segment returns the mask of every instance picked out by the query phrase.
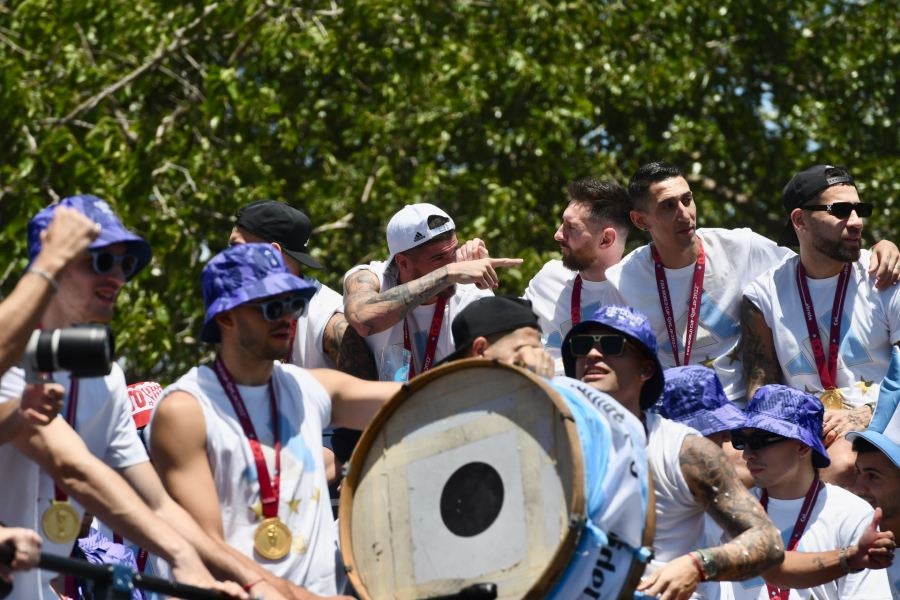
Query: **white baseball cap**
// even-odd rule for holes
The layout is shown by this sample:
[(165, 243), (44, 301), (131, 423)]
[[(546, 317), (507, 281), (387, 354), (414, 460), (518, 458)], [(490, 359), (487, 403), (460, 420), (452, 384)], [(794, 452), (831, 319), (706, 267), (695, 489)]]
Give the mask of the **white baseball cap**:
[[(388, 223), (386, 230), (389, 251), (388, 264), (392, 261), (395, 255), (426, 243), (441, 234), (455, 229), (455, 225), (452, 219), (445, 211), (430, 203), (420, 203), (407, 205), (393, 216)], [(431, 229), (428, 224), (430, 217), (442, 217), (441, 223)]]

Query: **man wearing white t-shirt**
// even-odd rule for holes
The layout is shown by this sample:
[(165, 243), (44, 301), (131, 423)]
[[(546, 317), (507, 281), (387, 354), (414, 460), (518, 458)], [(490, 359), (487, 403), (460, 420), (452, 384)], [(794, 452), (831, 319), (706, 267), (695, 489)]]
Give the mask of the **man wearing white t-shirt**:
[(194, 517), (207, 534), (262, 564), (268, 571), (324, 596), (336, 595), (342, 586), (334, 523), (331, 512), (321, 448), (323, 428), (330, 423), (362, 430), (381, 405), (400, 388), (398, 384), (365, 381), (331, 369), (306, 370), (280, 361), (290, 347), (291, 322), (304, 310), (315, 289), (287, 269), (281, 255), (271, 245), (254, 243), (232, 246), (214, 257), (204, 268), (201, 277), (206, 314), (200, 337), (204, 342), (220, 344), (214, 364), (193, 368), (167, 389), (156, 405), (150, 426), (150, 448), (154, 463), (171, 495)]
[(490, 258), (481, 240), (475, 239), (458, 248), (454, 222), (446, 212), (431, 203), (406, 205), (392, 217), (386, 228), (389, 256), (385, 262), (376, 261), (352, 268), (344, 277), (344, 307), (347, 320), (365, 339), (372, 352), (382, 380), (407, 380), (427, 370), (454, 349), (450, 324), (457, 313), (475, 299), (487, 295), (499, 284), (496, 268), (521, 265), (522, 259)]
[[(791, 251), (747, 229), (697, 228), (698, 216), (692, 191), (681, 170), (669, 163), (655, 162), (640, 167), (631, 178), (628, 189), (633, 206), (630, 216), (634, 225), (650, 234), (653, 243), (630, 252), (620, 263), (606, 270), (606, 277), (619, 294), (621, 303), (633, 306), (648, 316), (660, 349), (659, 358), (665, 368), (688, 364), (701, 364), (715, 369), (729, 400), (743, 404), (747, 398), (739, 343), (741, 338), (740, 311), (742, 292), (746, 283), (792, 255)], [(891, 271), (900, 253), (891, 242), (881, 242), (869, 268), (878, 270), (879, 286), (895, 282), (900, 273)]]
[[(198, 558), (202, 557), (216, 573), (243, 582), (254, 577), (254, 566), (237, 563), (201, 534), (195, 522), (167, 496), (134, 429), (122, 369), (114, 362), (109, 376), (73, 379), (65, 372), (52, 373), (53, 380), (65, 390), (66, 398), (61, 416), (38, 430), (26, 428), (11, 444), (0, 449), (6, 491), (0, 494), (0, 514), (6, 523), (35, 529), (44, 535), (44, 551), (68, 556), (80, 528), (83, 506), (170, 563), (177, 579), (206, 585), (213, 580)], [(150, 247), (144, 240), (124, 228), (107, 203), (92, 195), (70, 197), (39, 212), (28, 224), (29, 255), (33, 261), (39, 254), (56, 211), (62, 208), (76, 210), (97, 224), (97, 236), (59, 276), (49, 276), (59, 288), (41, 315), (41, 324), (50, 330), (82, 323), (110, 321), (116, 297), (124, 283), (150, 262)], [(52, 573), (37, 571), (18, 577), (13, 597), (27, 599), (56, 597), (49, 584)], [(23, 370), (14, 366), (0, 378), (0, 406), (14, 406), (27, 390)], [(59, 459), (60, 452), (76, 457), (73, 462)], [(117, 471), (121, 477), (94, 458), (98, 458)], [(68, 500), (70, 491), (78, 502)]]
[(545, 347), (557, 363), (557, 373), (563, 373), (560, 349), (562, 340), (572, 327), (591, 315), (602, 305), (616, 302), (616, 295), (606, 280), (605, 271), (621, 259), (630, 227), (629, 214), (631, 204), (626, 191), (615, 182), (586, 178), (571, 182), (567, 189), (569, 201), (553, 239), (560, 245), (562, 260), (548, 261), (528, 284), (524, 296), (531, 301), (539, 318)]
[[(892, 536), (881, 536), (886, 547), (879, 550), (881, 558), (874, 561), (871, 553), (859, 549), (871, 547), (876, 536), (872, 510), (865, 501), (844, 489), (821, 481), (817, 470), (830, 464), (828, 455), (821, 441), (823, 406), (814, 396), (786, 386), (774, 384), (761, 387), (748, 404), (742, 429), (731, 432), (734, 446), (742, 451), (756, 487), (751, 488), (780, 532), (787, 551), (784, 565), (777, 567), (778, 573), (766, 572), (760, 577), (744, 581), (722, 582), (722, 599), (751, 600), (774, 598), (889, 600), (891, 597), (884, 568), (887, 556), (894, 551)], [(801, 576), (786, 572), (787, 561), (804, 555), (817, 557)]]
[(848, 487), (854, 482), (854, 457), (845, 433), (867, 427), (881, 382), (887, 370), (893, 345), (900, 343), (900, 287), (892, 286), (878, 291), (865, 266), (870, 262), (869, 252), (860, 250), (864, 219), (872, 213), (873, 205), (861, 202), (853, 179), (844, 168), (818, 164), (795, 175), (784, 188), (782, 199), (789, 218), (784, 243), (799, 240), (800, 254), (755, 279), (745, 290), (742, 314), (747, 379), (750, 390), (764, 383), (782, 383), (818, 395), (825, 406), (825, 441), (833, 465), (823, 473), (823, 479)]
[(296, 320), (292, 334), (293, 338), (287, 361), (305, 368), (335, 368), (365, 379), (378, 379), (371, 353), (358, 333), (350, 327), (343, 314), (343, 299), (341, 294), (302, 272), (307, 269), (321, 270), (324, 266), (310, 255), (307, 245), (313, 226), (306, 214), (282, 202), (264, 200), (251, 203), (238, 210), (235, 224), (229, 239), (230, 245), (255, 242), (270, 243), (281, 251), (286, 265), (293, 274), (302, 277), (316, 289), (303, 316)]
[[(652, 475), (655, 501), (656, 531), (653, 543), (654, 557), (638, 590), (648, 595), (669, 598), (715, 598), (718, 588), (713, 581), (751, 577), (780, 562), (783, 557), (783, 548), (776, 531), (758, 504), (738, 478), (721, 449), (694, 429), (647, 411), (657, 400), (664, 387), (663, 372), (656, 354), (656, 341), (647, 318), (631, 307), (608, 304), (573, 328), (565, 338), (561, 350), (567, 375), (611, 396), (645, 423), (648, 441), (647, 453)], [(706, 512), (736, 538), (729, 543), (703, 549), (704, 517)]]
[[(900, 409), (900, 348), (894, 347), (889, 371), (881, 385), (878, 402), (868, 428), (862, 432), (851, 432), (846, 435), (857, 455), (856, 464), (857, 477), (853, 488), (854, 492), (882, 512), (881, 531), (889, 531), (900, 537)], [(887, 571), (894, 600), (900, 600), (900, 561), (895, 559)]]

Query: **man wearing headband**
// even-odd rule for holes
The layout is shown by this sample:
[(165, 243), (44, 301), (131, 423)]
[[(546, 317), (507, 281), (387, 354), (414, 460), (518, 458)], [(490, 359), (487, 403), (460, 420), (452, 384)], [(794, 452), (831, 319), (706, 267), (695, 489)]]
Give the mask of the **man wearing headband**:
[[(853, 491), (882, 513), (880, 529), (900, 537), (900, 409), (900, 348), (894, 347), (888, 372), (880, 386), (879, 399), (869, 426), (865, 431), (847, 433), (846, 438), (852, 442), (852, 447), (857, 456), (856, 463), (857, 476)], [(887, 572), (894, 600), (900, 599), (900, 561), (895, 559)]]
[[(785, 187), (781, 198), (789, 218), (785, 231), (784, 243), (799, 243), (800, 253), (754, 280), (744, 292), (742, 319), (746, 376), (750, 392), (764, 383), (782, 383), (817, 395), (825, 407), (825, 442), (832, 464), (821, 473), (824, 480), (850, 488), (855, 478), (854, 455), (844, 433), (866, 428), (891, 356), (891, 346), (900, 343), (900, 285), (878, 290), (867, 269), (872, 257), (869, 251), (860, 249), (865, 217), (871, 216), (873, 204), (861, 202), (854, 181), (845, 168), (818, 164), (795, 175)], [(893, 269), (900, 273), (900, 261)]]
[(622, 257), (630, 227), (629, 212), (631, 204), (626, 190), (613, 181), (587, 178), (573, 181), (568, 185), (567, 192), (569, 201), (554, 237), (562, 252), (562, 260), (552, 260), (545, 264), (529, 283), (524, 296), (532, 302), (539, 317), (545, 345), (557, 363), (557, 373), (563, 373), (560, 350), (563, 337), (572, 327), (591, 315), (601, 306), (615, 300), (615, 292), (606, 280), (606, 269), (617, 263)]
[(751, 491), (756, 495), (785, 540), (787, 552), (784, 564), (754, 579), (722, 583), (723, 596), (736, 599), (801, 598), (857, 598), (889, 600), (890, 596), (884, 571), (870, 570), (874, 567), (883, 569), (894, 546), (893, 536), (883, 536), (879, 541), (872, 510), (863, 500), (844, 489), (821, 481), (818, 470), (829, 465), (829, 457), (821, 441), (823, 412), (822, 404), (812, 395), (778, 384), (760, 387), (746, 407), (744, 423), (740, 429), (732, 432), (732, 442), (735, 448), (742, 451), (755, 486)]
[(366, 341), (372, 351), (382, 380), (406, 380), (428, 369), (454, 349), (450, 325), (457, 314), (472, 301), (489, 294), (498, 284), (497, 268), (521, 264), (521, 259), (489, 258), (482, 242), (476, 239), (458, 248), (454, 222), (446, 212), (431, 204), (422, 203), (405, 206), (392, 217), (386, 228), (389, 255), (386, 262), (377, 261), (352, 268), (344, 278), (344, 306), (347, 319)]
[[(42, 427), (25, 427), (11, 445), (0, 449), (7, 491), (0, 495), (0, 512), (7, 523), (32, 527), (38, 524), (44, 537), (44, 551), (67, 556), (80, 530), (82, 506), (110, 525), (170, 562), (177, 580), (208, 586), (214, 582), (198, 556), (198, 551), (221, 576), (239, 578), (243, 573), (235, 561), (227, 559), (180, 508), (166, 494), (134, 429), (123, 373), (116, 363), (106, 377), (72, 379), (67, 372), (52, 373), (53, 380), (65, 390), (66, 400), (61, 417)], [(62, 208), (75, 210), (98, 225), (96, 239), (59, 275), (49, 274), (59, 288), (41, 315), (42, 326), (51, 330), (81, 323), (104, 323), (111, 320), (116, 297), (122, 286), (150, 261), (150, 245), (124, 227), (107, 203), (93, 196), (72, 196), (41, 211), (28, 223), (29, 252), (34, 271), (56, 212)], [(13, 597), (28, 599), (56, 597), (49, 586), (51, 572), (34, 572), (18, 578)], [(20, 398), (25, 390), (24, 371), (12, 367), (0, 379), (0, 404)], [(95, 455), (123, 476), (126, 482), (90, 455)], [(82, 504), (68, 500), (69, 492)], [(40, 467), (26, 459), (20, 452), (39, 463)]]
[[(720, 448), (691, 428), (646, 411), (657, 402), (664, 385), (663, 371), (657, 356), (656, 339), (646, 316), (631, 307), (612, 305), (602, 307), (589, 319), (581, 322), (568, 333), (562, 345), (562, 356), (566, 374), (610, 395), (645, 423), (648, 434), (647, 451), (653, 479), (656, 510), (656, 535), (654, 539), (654, 558), (639, 588), (644, 594), (678, 598), (705, 598), (717, 594), (717, 585), (708, 582), (751, 577), (780, 562), (783, 557), (783, 547), (777, 532), (756, 501), (743, 485)], [(732, 542), (709, 548), (702, 548), (705, 511), (734, 537)]]
[(304, 311), (315, 288), (286, 269), (282, 255), (267, 243), (234, 245), (214, 257), (203, 269), (201, 279), (206, 315), (199, 339), (219, 346), (213, 364), (195, 367), (166, 389), (156, 406), (149, 426), (151, 455), (169, 492), (216, 540), (227, 543), (271, 572), (315, 593), (330, 596), (340, 592), (339, 560), (322, 455), (322, 431), (329, 423), (362, 430), (380, 406), (401, 387), (396, 383), (366, 381), (329, 369), (306, 370), (280, 361), (291, 344), (291, 322)]

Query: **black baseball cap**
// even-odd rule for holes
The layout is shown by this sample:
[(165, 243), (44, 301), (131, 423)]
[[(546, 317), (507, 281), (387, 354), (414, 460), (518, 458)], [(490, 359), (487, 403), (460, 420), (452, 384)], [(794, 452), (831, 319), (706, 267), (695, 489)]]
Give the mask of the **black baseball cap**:
[(454, 319), (451, 326), (455, 347), (455, 351), (443, 359), (442, 363), (464, 358), (469, 351), (476, 338), (501, 333), (511, 332), (523, 327), (532, 327), (540, 332), (540, 325), (529, 300), (507, 295), (483, 297), (466, 306)]
[(315, 269), (323, 269), (323, 265), (313, 258), (308, 252), (307, 244), (312, 230), (311, 222), (307, 215), (283, 202), (268, 200), (261, 200), (249, 204), (239, 209), (236, 215), (236, 226), (241, 229), (268, 242), (277, 242), (281, 247), (283, 252), (306, 266)]
[[(849, 185), (856, 187), (854, 180), (844, 167), (829, 165), (815, 165), (796, 174), (783, 189), (782, 196), (783, 205), (788, 215), (795, 209), (802, 206), (826, 189), (836, 185)], [(783, 246), (799, 246), (799, 240), (789, 217), (778, 243)]]

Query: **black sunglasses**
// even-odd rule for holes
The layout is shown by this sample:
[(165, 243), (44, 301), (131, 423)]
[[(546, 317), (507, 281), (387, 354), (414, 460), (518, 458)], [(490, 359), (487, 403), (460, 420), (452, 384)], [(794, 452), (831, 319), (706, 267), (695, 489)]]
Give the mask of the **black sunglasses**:
[(578, 334), (570, 337), (570, 350), (574, 356), (579, 357), (587, 356), (593, 347), (595, 348), (605, 356), (621, 356), (624, 352), (626, 337), (620, 334)]
[(840, 219), (845, 219), (849, 217), (854, 210), (860, 218), (867, 218), (872, 215), (874, 207), (872, 203), (837, 202), (827, 205), (809, 205), (800, 207), (804, 210), (815, 211), (825, 211), (834, 216)]
[(262, 302), (250, 303), (251, 305), (259, 308), (267, 321), (276, 321), (282, 318), (286, 314), (290, 314), (292, 319), (298, 318), (304, 314), (308, 303), (307, 297), (295, 295), (281, 299), (275, 299)]
[(116, 265), (120, 265), (125, 279), (131, 277), (136, 271), (138, 264), (138, 256), (129, 253), (119, 254), (114, 254), (108, 251), (100, 250), (90, 252), (92, 260), (92, 267), (95, 273), (100, 274), (108, 274)]
[(732, 446), (737, 450), (743, 450), (748, 447), (752, 450), (756, 451), (768, 446), (789, 439), (785, 437), (775, 434), (761, 434), (746, 436), (738, 433), (732, 432), (731, 437)]

